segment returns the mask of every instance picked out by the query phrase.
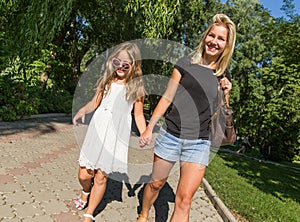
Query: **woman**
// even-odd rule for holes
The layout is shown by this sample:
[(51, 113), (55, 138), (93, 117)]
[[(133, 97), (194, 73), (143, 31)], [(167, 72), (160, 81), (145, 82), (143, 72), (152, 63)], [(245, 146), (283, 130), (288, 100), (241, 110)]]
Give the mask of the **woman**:
[(140, 146), (143, 147), (151, 142), (153, 129), (158, 120), (162, 117), (170, 105), (173, 104), (170, 113), (166, 116), (166, 120), (160, 131), (155, 143), (154, 154), (154, 159), (151, 182), (147, 184), (144, 191), (143, 198), (142, 209), (137, 221), (142, 222), (147, 221), (150, 208), (158, 196), (160, 190), (166, 182), (170, 172), (176, 161), (180, 160), (180, 176), (176, 193), (175, 204), (174, 210), (170, 222), (184, 222), (189, 221), (189, 217), (192, 199), (196, 191), (199, 187), (203, 178), (209, 161), (210, 147), (211, 142), (209, 141), (210, 129), (209, 125), (211, 116), (213, 111), (213, 101), (215, 101), (217, 96), (217, 87), (222, 87), (226, 96), (227, 104), (228, 104), (229, 92), (232, 88), (229, 75), (226, 71), (233, 53), (235, 43), (236, 33), (235, 26), (228, 16), (222, 14), (218, 14), (213, 17), (212, 23), (204, 33), (201, 41), (195, 54), (191, 57), (184, 57), (176, 64), (167, 88), (165, 92), (156, 107), (145, 131), (140, 137)]

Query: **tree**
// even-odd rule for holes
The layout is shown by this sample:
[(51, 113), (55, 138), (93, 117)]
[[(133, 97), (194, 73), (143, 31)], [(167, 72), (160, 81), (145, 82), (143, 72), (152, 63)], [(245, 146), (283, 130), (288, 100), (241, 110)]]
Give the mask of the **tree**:
[(284, 1), (285, 3), (283, 9), (287, 9), (286, 14), (288, 19), (282, 18), (277, 19), (274, 23), (270, 24), (268, 31), (270, 36), (270, 41), (272, 56), (272, 60), (264, 65), (262, 72), (263, 83), (266, 89), (264, 93), (266, 100), (264, 106), (264, 111), (261, 116), (263, 119), (263, 127), (265, 131), (269, 132), (267, 139), (273, 143), (273, 151), (272, 155), (273, 159), (280, 160), (285, 159), (290, 160), (300, 155), (300, 134), (299, 130), (300, 126), (300, 102), (299, 104), (300, 69), (299, 62), (297, 58), (300, 52), (299, 44), (300, 44), (299, 34), (300, 28), (300, 16), (296, 14), (292, 13), (293, 6), (291, 1)]

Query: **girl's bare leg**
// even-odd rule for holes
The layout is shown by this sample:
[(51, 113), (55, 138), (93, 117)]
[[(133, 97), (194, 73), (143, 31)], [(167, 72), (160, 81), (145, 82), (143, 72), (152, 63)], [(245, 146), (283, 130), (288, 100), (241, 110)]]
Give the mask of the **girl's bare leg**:
[[(78, 173), (78, 178), (80, 183), (82, 187), (84, 192), (89, 193), (91, 190), (92, 184), (92, 180), (94, 176), (94, 172), (93, 170), (89, 170), (84, 167), (80, 167)], [(80, 199), (84, 201), (87, 201), (88, 197), (88, 195), (84, 195), (82, 192), (80, 195)]]
[[(93, 215), (94, 211), (102, 199), (104, 195), (106, 189), (107, 181), (107, 175), (102, 172), (103, 171), (97, 170), (95, 173), (93, 186), (91, 190), (90, 197), (86, 213), (87, 214)], [(85, 222), (89, 222), (93, 220), (90, 218), (86, 218), (85, 216), (84, 221)]]

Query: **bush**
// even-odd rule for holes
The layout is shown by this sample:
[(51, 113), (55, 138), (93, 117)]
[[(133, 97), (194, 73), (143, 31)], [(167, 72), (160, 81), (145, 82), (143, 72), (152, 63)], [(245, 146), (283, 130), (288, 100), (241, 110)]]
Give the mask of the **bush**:
[(72, 104), (73, 96), (66, 90), (60, 89), (50, 88), (42, 92), (42, 103), (39, 109), (39, 113), (51, 113), (56, 112), (67, 113), (71, 113), (72, 111)]
[(0, 119), (7, 121), (12, 121), (23, 117), (28, 116), (35, 114), (57, 112), (71, 113), (72, 103), (72, 97), (70, 93), (65, 90), (52, 88), (48, 88), (44, 89), (42, 86), (29, 84), (21, 80), (17, 79), (13, 79), (6, 75), (2, 75), (0, 78), (0, 92), (1, 90), (0, 99)]
[(22, 82), (17, 79), (12, 79), (5, 75), (0, 77), (0, 90), (1, 88), (0, 103), (1, 108), (0, 112), (0, 116), (2, 120), (9, 121), (26, 116), (38, 113), (38, 108), (40, 105), (40, 101), (37, 95), (38, 91), (33, 88), (26, 85), (26, 83)]

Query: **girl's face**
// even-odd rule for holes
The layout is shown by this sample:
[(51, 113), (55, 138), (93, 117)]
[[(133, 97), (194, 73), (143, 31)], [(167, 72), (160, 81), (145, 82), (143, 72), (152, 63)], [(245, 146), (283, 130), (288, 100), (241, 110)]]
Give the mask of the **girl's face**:
[(209, 57), (214, 60), (217, 60), (218, 58), (222, 53), (225, 50), (227, 42), (228, 30), (226, 26), (224, 25), (219, 25), (215, 24), (211, 29), (205, 39), (205, 56), (208, 57)]
[(115, 69), (115, 71), (119, 79), (125, 79), (127, 74), (130, 72), (132, 66), (132, 62), (127, 52), (123, 50), (123, 51), (120, 52), (116, 57), (112, 59), (112, 63)]

